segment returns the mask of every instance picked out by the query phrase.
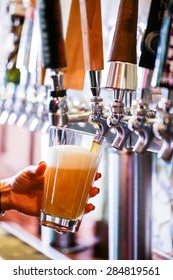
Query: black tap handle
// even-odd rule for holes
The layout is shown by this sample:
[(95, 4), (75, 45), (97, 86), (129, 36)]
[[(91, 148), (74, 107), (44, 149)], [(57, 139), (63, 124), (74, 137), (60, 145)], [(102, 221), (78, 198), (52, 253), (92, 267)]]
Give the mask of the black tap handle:
[(154, 69), (157, 50), (159, 42), (160, 35), (162, 23), (163, 22), (164, 14), (168, 6), (168, 4), (169, 0), (152, 0), (149, 13), (147, 25), (143, 39), (141, 45), (141, 54), (139, 62), (139, 66), (142, 67), (152, 70)]
[(46, 68), (56, 69), (60, 69), (66, 66), (65, 45), (63, 37), (62, 18), (60, 2), (60, 0), (38, 0), (38, 7), (40, 26), (41, 32), (42, 46), (43, 62), (43, 66)]
[(173, 89), (173, 71), (172, 67), (173, 63), (173, 57), (172, 53), (173, 45), (172, 39), (173, 35), (173, 1), (170, 1), (167, 11), (166, 15), (164, 18), (161, 30), (160, 38), (158, 47), (157, 51), (156, 60), (155, 66), (153, 74), (153, 86), (164, 87), (169, 89)]

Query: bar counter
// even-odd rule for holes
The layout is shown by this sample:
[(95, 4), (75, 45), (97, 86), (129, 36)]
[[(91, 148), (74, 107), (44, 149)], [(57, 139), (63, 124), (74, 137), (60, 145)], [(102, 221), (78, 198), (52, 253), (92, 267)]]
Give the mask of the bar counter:
[(40, 240), (40, 238), (35, 236), (24, 229), (19, 225), (15, 223), (11, 222), (0, 222), (0, 259), (9, 260), (70, 260), (68, 259), (75, 260), (82, 260), (103, 259), (94, 255), (94, 248), (95, 242), (92, 241), (91, 244), (85, 245), (79, 244), (73, 247), (60, 250), (50, 245), (46, 242)]
[(61, 253), (50, 246), (49, 246), (43, 242), (38, 238), (29, 233), (25, 230), (23, 229), (15, 223), (12, 223), (0, 222), (0, 259), (9, 260), (54, 260), (52, 259), (61, 260), (68, 260), (69, 258)]
[[(29, 233), (23, 229), (15, 223), (10, 222), (0, 222), (0, 260), (91, 260), (102, 259), (100, 258), (94, 257), (94, 247), (90, 246), (76, 250), (68, 251), (63, 253), (56, 249), (46, 243), (46, 244), (38, 238)], [(160, 251), (156, 249), (153, 249), (152, 254), (152, 260), (173, 260), (173, 256)]]

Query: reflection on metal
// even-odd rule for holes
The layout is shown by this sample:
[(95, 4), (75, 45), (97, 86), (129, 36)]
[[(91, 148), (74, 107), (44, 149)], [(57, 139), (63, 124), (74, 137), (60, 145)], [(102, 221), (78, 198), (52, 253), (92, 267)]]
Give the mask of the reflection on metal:
[(136, 90), (137, 84), (137, 67), (135, 64), (129, 63), (119, 62), (115, 61), (117, 62), (110, 62), (110, 65), (106, 87), (109, 88), (129, 90)]
[(144, 156), (138, 155), (128, 151), (117, 152), (113, 150), (110, 150), (109, 157), (109, 223), (109, 258), (111, 259), (124, 260), (151, 259), (151, 183), (152, 161), (152, 155), (148, 154)]

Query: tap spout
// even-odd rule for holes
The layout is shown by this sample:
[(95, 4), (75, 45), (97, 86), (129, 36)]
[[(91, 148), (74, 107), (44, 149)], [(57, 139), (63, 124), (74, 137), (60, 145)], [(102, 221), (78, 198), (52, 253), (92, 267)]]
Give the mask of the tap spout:
[(134, 114), (131, 118), (128, 123), (128, 126), (130, 130), (134, 131), (134, 133), (138, 135), (138, 139), (136, 143), (133, 148), (133, 151), (143, 155), (150, 145), (154, 137), (153, 128), (153, 124), (155, 119), (154, 116), (155, 116), (154, 112), (150, 112), (150, 111), (144, 101), (145, 100), (139, 100), (137, 101), (136, 110), (134, 110)]
[(138, 153), (140, 154), (144, 154), (150, 145), (151, 142), (154, 136), (153, 134), (152, 127), (150, 126), (148, 126), (144, 124), (143, 127), (140, 127), (138, 128), (136, 133), (138, 134), (138, 139), (136, 143), (133, 148), (133, 151)]
[(165, 112), (162, 118), (160, 123), (157, 126), (157, 130), (159, 134), (163, 141), (163, 143), (161, 149), (158, 153), (158, 157), (163, 159), (163, 160), (167, 161), (171, 160), (171, 159), (173, 155), (173, 114), (169, 111), (167, 112)]
[(106, 137), (109, 131), (109, 127), (107, 123), (107, 119), (103, 116), (103, 99), (99, 96), (93, 96), (91, 99), (91, 113), (89, 117), (89, 122), (93, 124), (96, 128), (96, 133), (94, 141), (100, 143), (102, 142), (103, 137)]
[(166, 161), (170, 161), (173, 155), (173, 137), (169, 142), (165, 140), (164, 139), (163, 144), (158, 154), (158, 158), (161, 158)]
[(122, 121), (123, 122), (119, 122), (116, 126), (115, 124), (116, 131), (117, 133), (115, 138), (112, 144), (113, 147), (119, 150), (122, 150), (125, 145), (126, 142), (131, 132), (130, 131), (128, 128), (127, 123)]
[(63, 74), (58, 71), (58, 72), (53, 75), (52, 74), (53, 84), (53, 89), (50, 93), (49, 112), (49, 119), (50, 125), (59, 126), (66, 126), (68, 123), (68, 110), (66, 96), (66, 91), (63, 86)]
[(130, 130), (128, 127), (128, 120), (130, 116), (125, 114), (124, 107), (124, 103), (118, 99), (115, 99), (112, 103), (110, 107), (111, 113), (108, 117), (107, 119), (107, 123), (109, 127), (114, 127), (116, 130), (116, 136), (112, 144), (113, 147), (119, 150), (122, 150), (129, 136), (131, 131)]

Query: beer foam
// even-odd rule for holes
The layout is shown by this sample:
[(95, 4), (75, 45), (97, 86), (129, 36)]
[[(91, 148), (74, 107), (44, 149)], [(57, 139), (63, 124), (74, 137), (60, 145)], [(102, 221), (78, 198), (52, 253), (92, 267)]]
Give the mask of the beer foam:
[(58, 146), (53, 146), (48, 148), (47, 166), (52, 167), (59, 167), (68, 169), (73, 169), (90, 168), (92, 165), (92, 168), (96, 168), (98, 160), (98, 158), (96, 154), (90, 151), (85, 148), (79, 146), (67, 145), (56, 145)]

